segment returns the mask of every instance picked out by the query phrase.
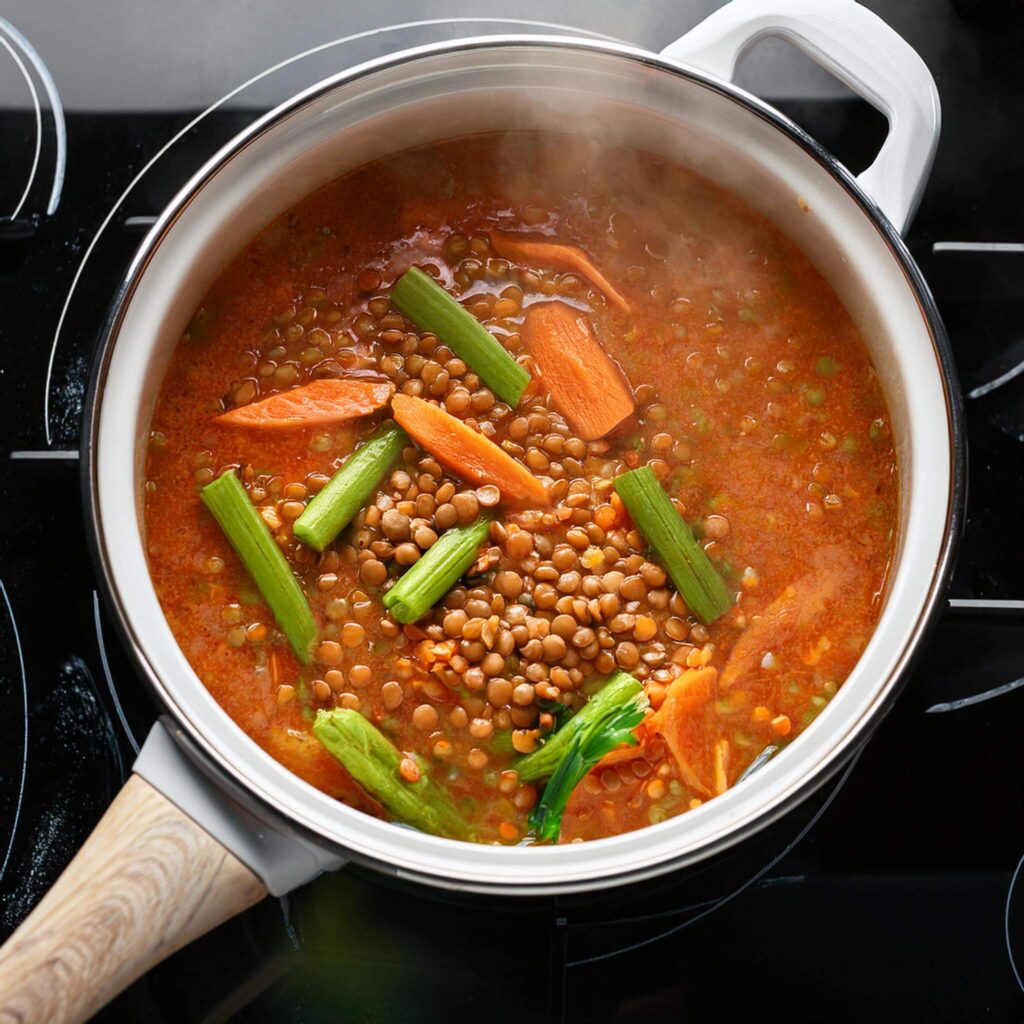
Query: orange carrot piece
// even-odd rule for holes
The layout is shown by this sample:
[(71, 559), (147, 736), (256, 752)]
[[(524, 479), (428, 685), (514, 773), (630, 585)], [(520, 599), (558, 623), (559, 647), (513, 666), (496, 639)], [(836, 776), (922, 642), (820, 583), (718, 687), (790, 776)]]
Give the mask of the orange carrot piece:
[(544, 505), (550, 504), (546, 485), (491, 441), (439, 407), (425, 400), (397, 393), (392, 400), (392, 409), (395, 420), (413, 439), (461, 477), (478, 485), (495, 484), (505, 499)]
[(712, 796), (712, 784), (705, 779), (717, 780), (711, 754), (707, 747), (703, 726), (703, 711), (712, 698), (717, 672), (713, 667), (687, 670), (672, 683), (661, 707), (646, 723), (647, 729), (659, 733), (664, 739), (676, 761), (682, 782), (701, 796)]
[(714, 763), (714, 790), (717, 796), (723, 793), (729, 788), (729, 771), (731, 759), (731, 749), (728, 740), (721, 738), (714, 745), (713, 751)]
[(393, 383), (358, 379), (327, 379), (318, 380), (229, 411), (215, 418), (215, 422), (226, 426), (259, 429), (282, 430), (341, 423), (370, 414), (386, 405), (394, 391)]
[(490, 239), (495, 250), (502, 258), (525, 264), (537, 264), (558, 270), (575, 273), (586, 279), (605, 295), (606, 299), (626, 313), (631, 311), (629, 303), (611, 284), (597, 268), (583, 250), (578, 247), (548, 240), (537, 240), (496, 230), (491, 232)]
[(810, 640), (819, 637), (819, 628), (828, 621), (828, 610), (847, 592), (856, 575), (853, 564), (843, 549), (836, 545), (829, 545), (818, 550), (813, 557), (811, 569), (794, 583), (788, 586), (761, 612), (751, 617), (750, 623), (736, 641), (722, 672), (720, 687), (724, 692), (742, 678), (755, 678), (764, 671), (763, 660), (770, 651), (793, 646), (803, 634)]
[(637, 746), (623, 745), (611, 751), (599, 760), (591, 771), (598, 773), (605, 768), (636, 759), (644, 755), (644, 747), (642, 742)]
[(588, 441), (603, 438), (634, 414), (635, 403), (621, 371), (600, 345), (587, 318), (583, 314), (564, 303), (553, 302), (530, 306), (523, 324), (521, 334), (532, 356), (543, 383), (549, 391), (556, 406), (579, 437)]

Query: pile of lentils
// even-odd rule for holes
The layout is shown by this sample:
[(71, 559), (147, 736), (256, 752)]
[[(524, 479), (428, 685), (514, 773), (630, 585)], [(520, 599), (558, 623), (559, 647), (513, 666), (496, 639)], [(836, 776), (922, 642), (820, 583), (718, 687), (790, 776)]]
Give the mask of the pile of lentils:
[[(542, 391), (525, 396), (515, 411), (501, 401), (435, 335), (419, 332), (392, 306), (380, 271), (366, 270), (357, 285), (367, 297), (344, 317), (319, 288), (280, 315), (252, 357), (256, 373), (235, 383), (224, 402), (229, 407), (317, 377), (368, 370), (390, 379), (400, 393), (435, 400), (548, 482), (552, 505), (547, 509), (508, 511), (491, 525), (489, 542), (468, 574), (429, 615), (412, 627), (401, 627), (376, 603), (387, 586), (453, 526), (470, 523), (501, 500), (497, 486), (471, 487), (448, 473), (434, 458), (411, 445), (370, 504), (326, 551), (320, 555), (293, 539), (290, 526), (330, 476), (313, 472), (300, 481), (257, 475), (251, 466), (242, 467), (243, 482), (282, 548), (318, 590), (331, 595), (326, 607), (328, 629), (316, 652), (317, 676), (309, 686), (317, 705), (370, 709), (373, 686), (387, 711), (417, 699), (410, 721), (428, 738), (436, 757), (451, 757), (436, 704), (457, 700), (446, 723), (469, 734), (465, 764), (476, 771), (486, 768), (491, 757), (483, 746), (499, 731), (510, 731), (513, 750), (530, 753), (552, 721), (551, 702), (575, 708), (587, 700), (585, 684), (620, 668), (644, 681), (653, 706), (658, 707), (670, 682), (688, 668), (709, 663), (712, 651), (708, 629), (693, 617), (661, 567), (645, 558), (645, 542), (625, 517), (612, 483), (617, 474), (647, 463), (662, 480), (691, 458), (689, 442), (658, 429), (666, 414), (650, 384), (636, 387), (640, 443), (630, 447), (576, 437)], [(491, 253), (488, 239), (451, 236), (443, 248), (454, 264), (454, 290), (480, 288), (466, 305), (527, 368), (531, 364), (518, 334), (526, 291), (553, 297), (588, 298), (587, 287), (574, 275), (515, 270)], [(391, 642), (393, 669), (381, 678), (359, 659), (372, 642), (371, 630)], [(500, 785), (523, 811), (537, 798), (533, 787), (517, 787), (513, 773), (505, 772)], [(728, 535), (728, 520), (715, 514), (702, 523), (705, 535), (714, 542)], [(296, 699), (296, 686), (282, 681), (276, 689), (281, 704)], [(214, 469), (198, 462), (197, 484), (213, 478)], [(233, 626), (237, 638), (245, 640), (245, 626)]]

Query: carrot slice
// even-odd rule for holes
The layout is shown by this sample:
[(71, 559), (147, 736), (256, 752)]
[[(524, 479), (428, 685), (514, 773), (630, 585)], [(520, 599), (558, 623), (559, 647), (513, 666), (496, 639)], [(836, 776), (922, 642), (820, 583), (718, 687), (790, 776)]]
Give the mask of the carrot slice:
[(717, 795), (723, 794), (730, 785), (728, 776), (731, 759), (731, 748), (728, 740), (721, 738), (714, 745), (714, 790)]
[(628, 762), (644, 756), (644, 744), (642, 740), (638, 746), (623, 745), (609, 752), (590, 770), (594, 773), (598, 773), (605, 768), (614, 766), (616, 764)]
[(631, 311), (629, 303), (611, 284), (597, 268), (583, 250), (578, 247), (548, 240), (538, 240), (495, 230), (490, 235), (492, 246), (502, 258), (525, 264), (537, 264), (558, 270), (576, 273), (587, 280), (605, 295), (606, 299), (626, 313)]
[(226, 426), (261, 429), (281, 430), (340, 423), (367, 415), (386, 405), (394, 390), (393, 383), (358, 379), (328, 379), (318, 380), (229, 411), (215, 418), (215, 422)]
[[(719, 781), (718, 764), (712, 765), (712, 758), (705, 742), (703, 711), (712, 698), (717, 671), (711, 667), (688, 670), (672, 682), (662, 707), (645, 723), (648, 730), (659, 733), (664, 739), (676, 761), (682, 781), (691, 789), (703, 796), (711, 796)], [(714, 780), (711, 785), (706, 781), (709, 777)]]
[(560, 301), (529, 306), (521, 331), (541, 378), (556, 406), (579, 437), (588, 441), (603, 438), (634, 414), (635, 403), (621, 371), (600, 345), (587, 318), (578, 311)]
[(812, 567), (807, 573), (786, 588), (759, 614), (752, 616), (750, 623), (737, 640), (723, 669), (720, 684), (721, 690), (727, 690), (742, 678), (755, 678), (766, 670), (763, 659), (771, 652), (796, 646), (802, 634), (809, 639), (816, 638), (822, 625), (827, 623), (829, 610), (854, 585), (855, 573), (853, 563), (844, 550), (836, 545), (829, 545), (816, 552), (812, 559)]
[(505, 499), (547, 505), (550, 499), (545, 484), (491, 441), (436, 405), (419, 398), (398, 394), (392, 399), (392, 411), (396, 422), (422, 446), (461, 477), (478, 485), (495, 484)]

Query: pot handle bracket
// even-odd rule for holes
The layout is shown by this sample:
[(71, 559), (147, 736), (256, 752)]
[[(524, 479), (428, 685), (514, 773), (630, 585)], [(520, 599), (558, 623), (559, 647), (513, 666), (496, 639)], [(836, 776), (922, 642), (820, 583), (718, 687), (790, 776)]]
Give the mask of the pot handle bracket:
[(940, 102), (934, 80), (920, 55), (881, 18), (852, 0), (732, 0), (661, 52), (664, 57), (731, 82), (740, 56), (755, 43), (767, 37), (779, 37), (795, 46), (881, 112), (888, 119), (889, 133), (874, 162), (856, 178), (858, 184), (902, 235), (906, 230), (917, 208), (935, 156), (941, 125)]
[(345, 865), (345, 859), (307, 840), (267, 825), (235, 801), (223, 787), (213, 784), (197, 766), (198, 757), (187, 754), (188, 742), (180, 729), (167, 716), (153, 724), (132, 770), (196, 823), (258, 877), (272, 896), (283, 896), (326, 871), (336, 871)]

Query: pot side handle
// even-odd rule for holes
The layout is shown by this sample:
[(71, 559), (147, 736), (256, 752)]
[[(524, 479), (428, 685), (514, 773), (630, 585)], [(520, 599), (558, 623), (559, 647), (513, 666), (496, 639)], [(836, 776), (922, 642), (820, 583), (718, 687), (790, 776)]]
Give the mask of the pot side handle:
[(22, 1024), (77, 1024), (87, 1019), (135, 979), (176, 950), (262, 899), (268, 892), (261, 879), (139, 775), (131, 775), (86, 842), (51, 889), (0, 950), (0, 1021)]
[(766, 37), (779, 37), (791, 43), (883, 113), (889, 122), (889, 133), (874, 162), (856, 178), (859, 184), (902, 235), (915, 213), (933, 162), (941, 126), (940, 103), (935, 83), (924, 61), (908, 43), (876, 15), (852, 0), (732, 0), (661, 52), (663, 56), (730, 82), (740, 57), (753, 44)]

